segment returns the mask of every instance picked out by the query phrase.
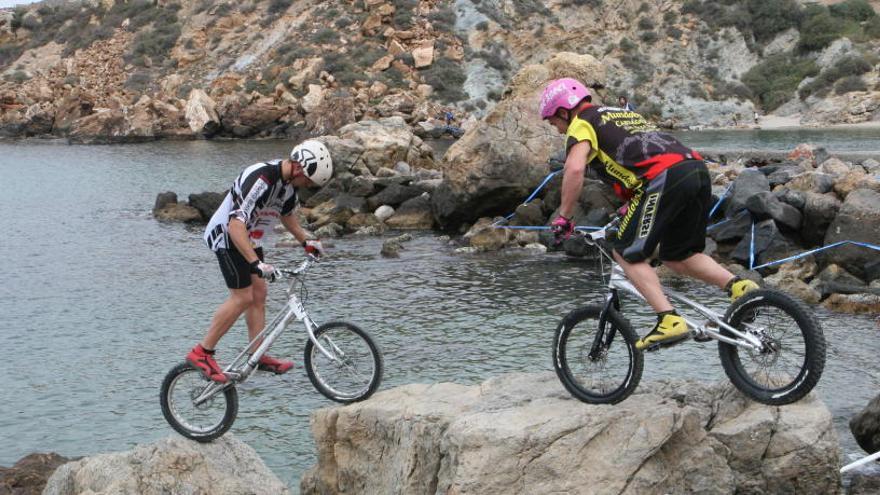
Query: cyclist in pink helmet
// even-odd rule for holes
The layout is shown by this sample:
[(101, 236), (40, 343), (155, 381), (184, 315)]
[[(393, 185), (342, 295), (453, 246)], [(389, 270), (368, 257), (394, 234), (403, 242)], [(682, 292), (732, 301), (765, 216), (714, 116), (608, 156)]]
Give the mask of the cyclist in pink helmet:
[(711, 183), (707, 169), (699, 153), (685, 146), (674, 137), (659, 131), (642, 116), (631, 109), (593, 104), (590, 92), (582, 83), (569, 77), (549, 82), (540, 100), (540, 115), (566, 137), (566, 158), (558, 217), (550, 225), (558, 242), (570, 235), (575, 225), (572, 217), (583, 185), (584, 175), (588, 164), (604, 182), (611, 184), (626, 205), (616, 236), (610, 236), (614, 256), (635, 286), (657, 313), (657, 323), (635, 346), (641, 350), (672, 344), (688, 338), (689, 333), (685, 319), (677, 314), (662, 290), (659, 279), (647, 260), (657, 251), (659, 259), (674, 271), (726, 289), (733, 300), (758, 287), (754, 282), (736, 277), (703, 252), (711, 198)]

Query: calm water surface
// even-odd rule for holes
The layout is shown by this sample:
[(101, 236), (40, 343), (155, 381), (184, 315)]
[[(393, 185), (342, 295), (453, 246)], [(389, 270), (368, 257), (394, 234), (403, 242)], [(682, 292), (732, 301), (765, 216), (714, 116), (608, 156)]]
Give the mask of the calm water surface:
[[(158, 191), (175, 191), (183, 198), (192, 192), (224, 190), (243, 165), (283, 155), (289, 142), (171, 143), (95, 147), (24, 143), (0, 144), (0, 208), (6, 221), (0, 254), (6, 261), (6, 283), (0, 285), (0, 377), (0, 465), (9, 465), (30, 452), (56, 451), (68, 457), (123, 450), (173, 434), (160, 413), (157, 390), (164, 375), (202, 335), (209, 319), (227, 293), (212, 253), (201, 242), (201, 228), (155, 222), (150, 212)], [(589, 264), (555, 255), (456, 255), (439, 237), (426, 233), (407, 244), (400, 259), (381, 259), (379, 238), (348, 238), (337, 241), (331, 257), (312, 271), (308, 306), (316, 320), (349, 319), (368, 329), (382, 346), (387, 364), (383, 388), (414, 382), (453, 381), (472, 385), (502, 372), (551, 370), (550, 349), (552, 332), (559, 317), (581, 302), (598, 300), (602, 289)], [(280, 478), (296, 489), (301, 474), (316, 461), (307, 418), (313, 409), (333, 405), (313, 390), (301, 367), (282, 377), (258, 374), (241, 387), (239, 416), (231, 432), (254, 447)], [(833, 412), (846, 454), (859, 452), (845, 425), (849, 418), (879, 392), (880, 363), (877, 359), (877, 325), (870, 318), (819, 312), (829, 341), (829, 361), (818, 391)], [(724, 378), (714, 345), (689, 344), (647, 357), (643, 382), (680, 375), (709, 381)], [(302, 361), (303, 335), (292, 331), (277, 343), (273, 353)], [(220, 344), (219, 361), (226, 362), (245, 341), (244, 324), (238, 324)], [(725, 303), (718, 291), (685, 284), (683, 289), (720, 309)], [(652, 317), (631, 302), (627, 314), (641, 329), (650, 326)], [(273, 260), (297, 261), (300, 251), (270, 250)], [(281, 287), (276, 285), (272, 309), (278, 307)]]

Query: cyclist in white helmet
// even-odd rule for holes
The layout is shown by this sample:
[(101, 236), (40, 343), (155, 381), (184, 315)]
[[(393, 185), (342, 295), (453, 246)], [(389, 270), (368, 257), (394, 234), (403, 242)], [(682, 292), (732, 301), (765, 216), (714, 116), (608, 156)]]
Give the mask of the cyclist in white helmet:
[[(274, 280), (275, 267), (264, 262), (262, 240), (277, 218), (300, 243), (308, 253), (320, 256), (324, 251), (320, 240), (307, 238), (294, 213), (298, 201), (297, 188), (320, 188), (330, 180), (333, 170), (330, 154), (325, 145), (317, 140), (307, 140), (293, 148), (288, 159), (258, 163), (248, 167), (237, 177), (221, 205), (209, 221), (204, 234), (205, 243), (217, 256), (223, 276), (229, 290), (229, 296), (216, 311), (204, 338), (187, 354), (187, 361), (202, 371), (207, 378), (223, 384), (228, 380), (213, 357), (216, 344), (244, 312), (251, 341), (263, 328), (265, 321), (266, 280)], [(294, 364), (264, 355), (260, 360), (258, 368), (278, 374), (287, 372)]]

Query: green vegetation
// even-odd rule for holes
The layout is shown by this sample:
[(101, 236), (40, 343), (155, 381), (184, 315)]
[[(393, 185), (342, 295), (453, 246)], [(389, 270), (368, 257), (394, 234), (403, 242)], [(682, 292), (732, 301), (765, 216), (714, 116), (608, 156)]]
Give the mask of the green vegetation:
[(637, 48), (637, 45), (626, 37), (621, 39), (619, 45), (620, 49), (625, 52), (629, 52)]
[(638, 24), (638, 28), (641, 30), (652, 30), (654, 27), (654, 23), (650, 18), (646, 17), (643, 17), (639, 19)]
[(163, 59), (177, 42), (181, 32), (181, 28), (177, 18), (177, 11), (180, 7), (176, 4), (172, 4), (163, 9), (159, 9), (156, 15), (151, 18), (152, 27), (141, 30), (134, 39), (129, 57), (138, 65), (144, 65), (145, 56), (155, 60)]
[(271, 0), (267, 9), (267, 13), (272, 16), (280, 15), (288, 9), (292, 5), (293, 0)]
[(639, 36), (642, 41), (646, 43), (652, 43), (658, 40), (660, 38), (655, 31), (642, 31)]
[(829, 10), (834, 16), (854, 20), (859, 22), (869, 20), (877, 15), (867, 0), (847, 0), (838, 4), (830, 5)]
[(443, 7), (436, 11), (429, 14), (428, 19), (437, 30), (452, 32), (457, 18), (455, 11), (449, 7)]
[(806, 77), (815, 76), (819, 71), (814, 61), (797, 57), (788, 53), (773, 55), (751, 69), (743, 76), (742, 81), (749, 89), (765, 111), (772, 111), (793, 97), (798, 85)]
[(445, 58), (439, 58), (428, 68), (421, 70), (421, 73), (427, 83), (434, 87), (435, 95), (443, 102), (450, 102), (459, 101), (467, 98), (467, 94), (463, 90), (463, 85), (466, 79), (466, 76), (460, 64)]
[(25, 71), (18, 70), (14, 72), (9, 76), (8, 75), (8, 80), (19, 84), (24, 82), (30, 79), (30, 77)]
[(839, 37), (844, 28), (844, 24), (840, 19), (833, 16), (823, 7), (818, 7), (811, 10), (809, 15), (801, 27), (801, 35), (798, 43), (798, 47), (801, 51), (806, 52), (820, 50), (826, 47)]
[(330, 28), (325, 27), (319, 29), (310, 37), (311, 41), (317, 44), (328, 44), (339, 40), (339, 34), (335, 30)]
[[(819, 95), (823, 95), (838, 81), (846, 78), (857, 77), (871, 70), (873, 65), (862, 56), (858, 56), (849, 56), (842, 58), (835, 63), (835, 65), (823, 71), (815, 79), (804, 86), (799, 92), (799, 96), (804, 99), (813, 94)], [(850, 81), (848, 84), (853, 85)]]
[(303, 45), (300, 40), (292, 40), (285, 43), (276, 48), (275, 55), (276, 60), (280, 61), (282, 65), (291, 65), (298, 59), (310, 58), (315, 55), (315, 51), (310, 47)]
[(397, 28), (410, 29), (414, 24), (414, 11), (418, 4), (418, 0), (393, 0), (392, 2), (395, 7), (395, 11), (393, 15), (393, 22)]
[(837, 94), (843, 94), (854, 91), (864, 91), (868, 89), (863, 79), (859, 76), (849, 76), (842, 79), (835, 84), (834, 89)]
[(142, 71), (136, 71), (130, 75), (124, 84), (124, 87), (134, 92), (141, 93), (147, 88), (152, 80), (151, 76), (148, 72)]

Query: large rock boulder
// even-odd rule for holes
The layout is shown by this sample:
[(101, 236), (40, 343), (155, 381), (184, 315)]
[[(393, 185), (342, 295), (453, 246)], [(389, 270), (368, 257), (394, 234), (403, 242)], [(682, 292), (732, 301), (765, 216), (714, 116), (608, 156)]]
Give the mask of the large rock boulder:
[(880, 448), (880, 394), (872, 400), (857, 414), (850, 420), (849, 424), (852, 434), (858, 443), (866, 452), (871, 453), (877, 452)]
[[(880, 193), (866, 189), (857, 189), (848, 195), (839, 212), (829, 227), (824, 240), (826, 245), (845, 240), (859, 241), (876, 245), (880, 245)], [(864, 278), (867, 270), (867, 265), (877, 259), (878, 251), (860, 246), (846, 245), (830, 250), (827, 255), (828, 259), (842, 266), (858, 277)]]
[(441, 227), (448, 229), (472, 222), (481, 217), (510, 213), (548, 173), (544, 160), (564, 145), (562, 137), (550, 126), (541, 120), (538, 111), (540, 94), (547, 82), (560, 77), (574, 77), (589, 85), (605, 84), (605, 68), (593, 56), (559, 52), (543, 65), (530, 65), (525, 67), (512, 79), (505, 97), (489, 113), (446, 151), (443, 164), (446, 180), (435, 192), (433, 199), (434, 213)]
[(57, 468), (71, 460), (54, 453), (35, 453), (24, 457), (8, 468), (0, 466), (0, 494), (21, 495), (37, 495), (42, 493), (48, 479)]
[(801, 236), (808, 245), (822, 245), (829, 226), (836, 217), (841, 207), (841, 202), (832, 195), (828, 194), (821, 194), (810, 192), (804, 193), (803, 219), (801, 232)]
[(336, 162), (338, 149), (346, 170), (356, 170), (361, 167), (365, 167), (369, 174), (375, 175), (381, 167), (387, 167), (403, 160), (414, 168), (436, 168), (433, 157), (433, 150), (412, 132), (411, 128), (402, 117), (390, 117), (372, 121), (362, 121), (347, 125), (339, 129), (336, 138), (326, 140)]
[(210, 136), (216, 133), (220, 128), (220, 118), (217, 112), (215, 101), (203, 91), (199, 89), (193, 89), (190, 93), (185, 109), (185, 117), (188, 125), (193, 133), (199, 135)]
[(726, 383), (713, 385), (694, 382), (655, 382), (640, 388), (632, 397), (614, 406), (587, 405), (570, 397), (552, 373), (502, 375), (472, 387), (449, 383), (408, 385), (380, 392), (366, 402), (314, 411), (311, 424), (318, 452), (318, 464), (302, 476), (301, 493), (421, 493), (490, 494), (547, 493), (647, 494), (692, 493), (711, 494), (780, 493), (821, 494), (838, 492), (839, 449), (829, 409), (813, 395), (786, 407), (770, 407), (749, 401)]
[(746, 207), (748, 199), (753, 196), (763, 192), (769, 192), (770, 188), (768, 179), (761, 171), (755, 168), (749, 168), (742, 171), (735, 180), (729, 196), (726, 202), (725, 214), (729, 217), (739, 212)]
[(207, 192), (200, 193), (195, 193), (188, 196), (189, 205), (198, 210), (204, 220), (208, 221), (223, 201), (227, 193)]
[(432, 228), (434, 224), (434, 220), (431, 208), (430, 197), (426, 192), (421, 195), (410, 199), (402, 204), (386, 222), (388, 226), (395, 229), (410, 230), (427, 230)]
[(211, 443), (198, 443), (176, 436), (163, 439), (151, 444), (139, 445), (131, 451), (96, 455), (63, 465), (57, 469), (47, 483), (44, 495), (73, 495), (87, 493), (94, 495), (155, 495), (173, 493), (206, 493), (227, 494), (238, 493), (261, 494), (288, 494), (289, 490), (265, 465), (253, 449), (229, 433)]

